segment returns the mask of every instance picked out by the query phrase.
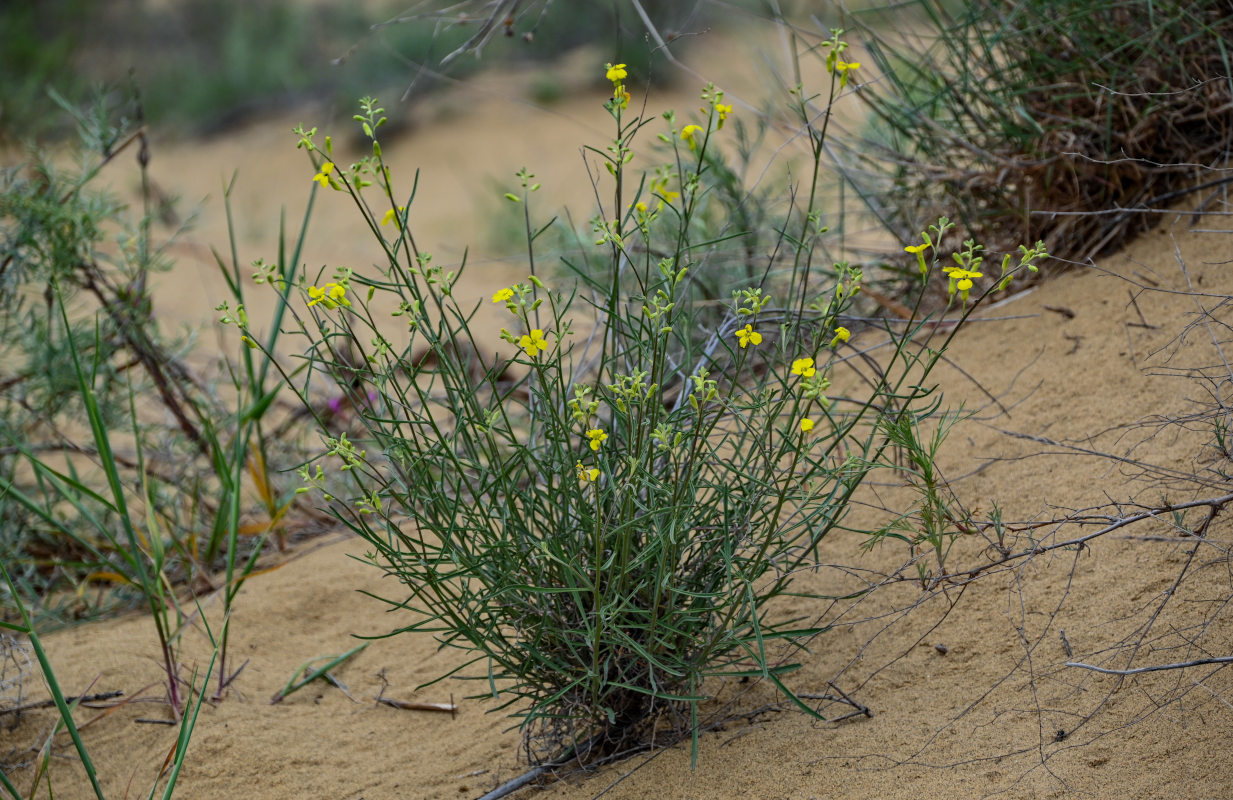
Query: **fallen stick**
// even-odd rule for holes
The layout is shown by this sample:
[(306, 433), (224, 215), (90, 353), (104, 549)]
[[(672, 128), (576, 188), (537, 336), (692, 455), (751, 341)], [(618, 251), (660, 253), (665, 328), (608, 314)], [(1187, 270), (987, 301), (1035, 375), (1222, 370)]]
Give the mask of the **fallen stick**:
[[(67, 705), (78, 702), (83, 704), (111, 699), (122, 696), (124, 691), (117, 690), (102, 693), (69, 697), (64, 698)], [(10, 708), (0, 709), (0, 716), (41, 708), (56, 706), (55, 700), (45, 700)]]
[(450, 703), (412, 702), (403, 701), (385, 697), (378, 697), (376, 701), (401, 710), (429, 711), (436, 712), (449, 713), (453, 716), (456, 712), (456, 706)]
[(537, 767), (483, 795), (477, 800), (498, 800), (516, 791), (535, 780), (548, 771), (549, 767), (546, 765)]
[(1086, 669), (1105, 674), (1120, 675), (1124, 676), (1156, 671), (1161, 671), (1178, 669), (1209, 664), (1216, 664), (1233, 663), (1233, 656), (1215, 657), (1199, 659), (1191, 661), (1121, 670), (1105, 668), (1078, 662), (1066, 662), (1066, 666)]
[(585, 742), (573, 747), (553, 760), (532, 768), (521, 775), (501, 785), (477, 799), (480, 800), (497, 800), (515, 792), (532, 782), (551, 770), (562, 766), (580, 755), (584, 756), (603, 740), (604, 734), (600, 732)]

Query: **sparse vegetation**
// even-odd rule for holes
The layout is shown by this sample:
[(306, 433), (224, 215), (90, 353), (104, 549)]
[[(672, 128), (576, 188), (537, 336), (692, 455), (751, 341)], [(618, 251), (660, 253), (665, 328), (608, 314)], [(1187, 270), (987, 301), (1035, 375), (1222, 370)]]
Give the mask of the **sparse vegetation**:
[[(571, 761), (587, 767), (686, 739), (738, 717), (726, 701), (761, 680), (766, 709), (870, 717), (858, 691), (919, 648), (944, 657), (949, 647), (925, 641), (971, 591), (997, 592), (1021, 651), (1005, 676), (894, 759), (913, 764), (948, 731), (994, 725), (1010, 714), (1032, 717), (1040, 740), (993, 758), (1034, 758), (1048, 772), (1059, 752), (1100, 742), (1109, 701), (1140, 674), (1176, 672), (1194, 680), (1140, 685), (1146, 705), (1123, 716), (1127, 727), (1206, 691), (1225, 705), (1229, 549), (1217, 521), (1230, 505), (1229, 298), (1194, 282), (1178, 250), (1179, 280), (1136, 277), (1125, 334), (1136, 376), (1170, 374), (1199, 393), (1190, 414), (1162, 413), (1068, 440), (1001, 426), (1017, 405), (950, 361), (977, 311), (1052, 254), (1075, 260), (1109, 251), (1152, 224), (1151, 210), (1225, 176), (1229, 137), (1228, 14), (1210, 5), (971, 0), (958, 7), (919, 0), (892, 32), (860, 13), (868, 54), (813, 23), (785, 28), (791, 59), (817, 59), (824, 85), (787, 87), (788, 116), (761, 115), (710, 84), (680, 112), (645, 118), (632, 101), (677, 24), (696, 24), (720, 4), (423, 3), (373, 33), (359, 11), (274, 3), (189, 3), (193, 50), (183, 62), (161, 64), (82, 112), (71, 76), (50, 95), (84, 137), (76, 166), (36, 150), (0, 176), (0, 724), (22, 717), (42, 678), (55, 715), (19, 767), (0, 769), (0, 793), (15, 800), (64, 794), (52, 757), (73, 750), (82, 793), (105, 794), (80, 718), (83, 701), (60, 686), (41, 633), (71, 622), (138, 608), (154, 622), (149, 652), (159, 662), (162, 720), (179, 727), (149, 795), (173, 796), (201, 710), (243, 692), (228, 633), (246, 582), (281, 560), (307, 519), (353, 533), (386, 581), (372, 597), (396, 632), (427, 636), (461, 655), (424, 685), (463, 679), (471, 697), (516, 719), (532, 771), (503, 787), (510, 791)], [(160, 204), (146, 174), (148, 121), (178, 119), (205, 131), (300, 96), (335, 105), (360, 82), (405, 85), (485, 54), (498, 61), (598, 40), (619, 56), (594, 75), (612, 94), (594, 113), (613, 133), (585, 149), (597, 204), (589, 223), (568, 225), (541, 208), (533, 163), (498, 191), (515, 218), (524, 276), (485, 284), (477, 305), (471, 267), (436, 259), (417, 243), (418, 185), (388, 167), (385, 109), (366, 97), (357, 116), (361, 156), (316, 128), (295, 131), (310, 165), (286, 178), (311, 198), (298, 235), (242, 267), (235, 235), (215, 256), (228, 292), (213, 373), (189, 367), (190, 342), (170, 336), (151, 285), (173, 262), (153, 223)], [(947, 436), (970, 426), (1105, 463), (1131, 497), (1013, 517), (996, 490), (972, 498), (943, 466)], [(79, 28), (48, 29), (42, 7), (4, 8), (0, 22), (50, 46), (0, 51), (24, 79), (0, 89), (0, 125), (25, 134), (58, 126), (42, 97), (72, 50), (87, 64), (93, 36), (117, 23), (114, 8), (81, 4)], [(1169, 558), (1128, 571), (1129, 610), (1073, 645), (1064, 631), (1084, 562), (1102, 536), (1142, 527)], [(825, 166), (836, 153), (845, 177), (899, 242), (875, 267), (830, 258)], [(278, 674), (278, 710), (300, 709), (323, 681), (360, 703), (335, 673), (379, 649), (351, 642)], [(370, 248), (345, 264), (319, 263), (304, 247), (321, 211), (359, 213)], [(750, 179), (763, 142), (786, 117), (802, 153), (780, 183)], [(792, 683), (841, 630), (861, 632), (822, 695)], [(895, 320), (864, 316), (871, 275), (886, 260), (896, 272)], [(99, 185), (119, 159), (137, 160), (142, 206), (130, 209)], [(836, 105), (864, 100), (874, 112), (859, 141), (832, 125)], [(157, 14), (132, 25), (126, 47), (183, 35)], [(1146, 455), (1163, 439), (1195, 446), (1190, 470)], [(1138, 303), (1159, 296), (1190, 323), (1146, 318)], [(398, 702), (377, 692), (387, 707), (456, 713), (457, 704)], [(1070, 570), (1042, 606), (1037, 575)], [(546, 79), (524, 91), (546, 105), (564, 84)], [(205, 660), (181, 658), (186, 636), (208, 643)], [(954, 411), (955, 380), (979, 402)]]

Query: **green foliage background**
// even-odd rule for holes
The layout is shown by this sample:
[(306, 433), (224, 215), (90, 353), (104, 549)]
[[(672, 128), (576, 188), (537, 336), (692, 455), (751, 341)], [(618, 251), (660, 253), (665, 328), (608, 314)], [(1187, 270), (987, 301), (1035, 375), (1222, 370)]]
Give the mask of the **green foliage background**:
[[(544, 14), (532, 3), (509, 30), (500, 30), (483, 50), (482, 59), (468, 53), (438, 72), (439, 61), (475, 34), (479, 22), (460, 26), (422, 11), (417, 18), (397, 18), (406, 5), (293, 2), (289, 0), (182, 0), (154, 5), (146, 0), (51, 0), (0, 5), (0, 116), (0, 140), (21, 141), (71, 132), (60, 119), (45, 113), (48, 87), (73, 101), (84, 100), (93, 85), (131, 82), (141, 91), (147, 121), (178, 125), (197, 135), (217, 132), (273, 109), (308, 101), (348, 110), (356, 97), (380, 91), (389, 97), (414, 83), (416, 92), (429, 90), (443, 79), (471, 73), (485, 66), (553, 59), (579, 45), (598, 42), (612, 61), (628, 61), (633, 75), (663, 77), (662, 56), (652, 56), (643, 27), (624, 2), (556, 3)], [(669, 33), (682, 24), (694, 28), (714, 21), (713, 3), (644, 2), (648, 14)]]

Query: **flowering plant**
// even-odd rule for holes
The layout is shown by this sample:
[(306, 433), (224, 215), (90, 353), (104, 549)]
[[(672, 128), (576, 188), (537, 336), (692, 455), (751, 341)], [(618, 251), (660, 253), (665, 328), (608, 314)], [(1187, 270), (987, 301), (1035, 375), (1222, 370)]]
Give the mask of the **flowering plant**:
[[(372, 155), (348, 168), (334, 162), (330, 139), (299, 129), (300, 143), (314, 160), (317, 184), (350, 194), (374, 231), (384, 266), (370, 277), (342, 270), (333, 283), (305, 288), (315, 319), (304, 327), (313, 344), (307, 359), (340, 383), (359, 411), (363, 440), (327, 434), (323, 460), (303, 480), (370, 546), (369, 561), (401, 581), (405, 593), (386, 602), (413, 618), (398, 631), (424, 631), (470, 655), (456, 676), (480, 681), (478, 692), (521, 719), (534, 758), (593, 757), (645, 740), (659, 722), (679, 734), (698, 734), (698, 709), (722, 676), (766, 678), (806, 711), (785, 679), (794, 669), (779, 643), (798, 643), (820, 631), (775, 612), (773, 601), (788, 592), (795, 572), (814, 563), (820, 540), (842, 525), (854, 492), (888, 446), (883, 420), (915, 419), (929, 394), (924, 382), (941, 349), (911, 345), (913, 331), (895, 334), (866, 397), (838, 399), (827, 394), (845, 360), (853, 335), (841, 322), (862, 285), (862, 270), (841, 262), (825, 276), (810, 274), (815, 248), (826, 231), (813, 204), (770, 227), (779, 237), (760, 280), (731, 284), (731, 299), (717, 316), (700, 287), (714, 243), (701, 233), (703, 205), (740, 192), (720, 192), (708, 181), (735, 179), (718, 168), (717, 146), (741, 120), (722, 92), (708, 85), (700, 118), (681, 126), (670, 112), (658, 141), (669, 162), (636, 180), (630, 167), (637, 138), (648, 121), (628, 114), (627, 72), (621, 64), (605, 67), (614, 90), (606, 105), (616, 133), (605, 150), (592, 149), (612, 178), (611, 197), (594, 220), (590, 260), (604, 267), (546, 274), (535, 262), (536, 229), (527, 206), (539, 185), (521, 170), (521, 192), (505, 196), (527, 209), (527, 280), (484, 290), (506, 322), (498, 340), (479, 340), (453, 290), (455, 276), (418, 249), (410, 229), (412, 205), (397, 194), (378, 141), (382, 110), (369, 99), (357, 119), (372, 142)], [(825, 134), (799, 86), (794, 95), (816, 168)], [(858, 65), (835, 60), (831, 65), (831, 103)], [(325, 468), (334, 465), (351, 480), (351, 489), (325, 491)], [(381, 234), (380, 215), (401, 221), (393, 239)]]

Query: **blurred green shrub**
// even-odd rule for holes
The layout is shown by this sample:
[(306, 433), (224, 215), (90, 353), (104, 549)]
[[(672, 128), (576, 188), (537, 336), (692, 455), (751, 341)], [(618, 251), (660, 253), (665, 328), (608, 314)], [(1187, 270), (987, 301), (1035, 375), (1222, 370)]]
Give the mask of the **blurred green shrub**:
[[(29, 140), (70, 130), (39, 112), (49, 87), (74, 101), (82, 100), (92, 82), (120, 82), (130, 75), (143, 94), (147, 120), (182, 125), (197, 133), (210, 133), (242, 122), (261, 112), (310, 99), (337, 108), (348, 107), (355, 96), (378, 90), (431, 89), (445, 73), (455, 77), (491, 64), (552, 59), (575, 46), (600, 43), (607, 58), (628, 62), (632, 76), (666, 75), (644, 25), (627, 0), (598, 3), (553, 4), (541, 2), (525, 3), (509, 21), (498, 20), (482, 48), (462, 48), (466, 56), (441, 62), (484, 29), (487, 3), (429, 3), (418, 12), (386, 19), (353, 4), (312, 4), (278, 0), (182, 0), (152, 6), (142, 0), (94, 4), (83, 0), (50, 0), (0, 5), (0, 67), (9, 78), (0, 83), (0, 140)], [(694, 28), (705, 21), (710, 4), (642, 3), (664, 36), (673, 37), (679, 26)]]
[(54, 123), (35, 110), (46, 106), (45, 86), (53, 85), (70, 95), (82, 91), (83, 80), (72, 71), (69, 61), (81, 38), (82, 26), (62, 21), (89, 18), (88, 3), (83, 0), (62, 0), (55, 3), (18, 2), (0, 4), (0, 73), (5, 77), (0, 83), (0, 143), (9, 138), (37, 136), (48, 132)]

